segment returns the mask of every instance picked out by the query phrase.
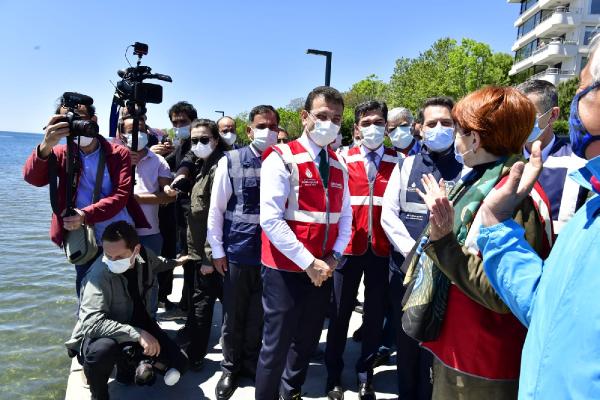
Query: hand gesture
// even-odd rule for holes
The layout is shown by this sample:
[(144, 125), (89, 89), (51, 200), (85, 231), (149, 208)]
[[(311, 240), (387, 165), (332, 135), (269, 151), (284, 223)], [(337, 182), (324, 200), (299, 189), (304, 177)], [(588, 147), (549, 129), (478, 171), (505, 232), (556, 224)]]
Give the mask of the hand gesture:
[(424, 175), (421, 181), (424, 187), (425, 193), (417, 188), (417, 192), (425, 203), (430, 213), (430, 233), (429, 238), (433, 241), (438, 240), (452, 232), (454, 221), (454, 209), (451, 203), (448, 199), (445, 188), (445, 182), (441, 178), (438, 184), (432, 174)]
[(138, 164), (140, 159), (140, 153), (135, 151), (130, 151), (131, 165), (134, 166)]
[(163, 191), (167, 196), (172, 197), (176, 197), (177, 193), (177, 190), (173, 189), (170, 185), (166, 185), (163, 187)]
[(140, 335), (139, 342), (143, 349), (143, 354), (150, 357), (157, 357), (160, 353), (160, 345), (157, 339), (145, 330), (142, 330)]
[(71, 216), (63, 217), (63, 226), (65, 230), (71, 231), (79, 229), (84, 223), (85, 218), (85, 214), (81, 210), (77, 209), (75, 209), (76, 214)]
[(168, 142), (164, 142), (166, 143), (154, 145), (150, 147), (150, 151), (151, 151), (156, 154), (163, 156), (170, 154), (173, 150), (173, 146)]
[(41, 143), (39, 148), (42, 158), (47, 158), (50, 154), (53, 147), (58, 144), (60, 140), (68, 136), (70, 132), (68, 122), (58, 122), (65, 117), (62, 115), (55, 115), (51, 117), (45, 129), (44, 133), (44, 137)]
[(532, 151), (528, 163), (518, 162), (513, 165), (510, 171), (509, 178), (503, 186), (486, 197), (479, 211), (482, 217), (482, 222), (484, 226), (491, 226), (511, 218), (517, 205), (521, 203), (524, 199), (530, 193), (542, 170), (541, 147), (541, 141), (535, 141), (532, 146)]
[(213, 264), (215, 268), (220, 275), (224, 276), (226, 271), (228, 270), (228, 265), (226, 256), (221, 258), (213, 258)]
[(316, 259), (313, 262), (306, 270), (306, 272), (314, 285), (320, 287), (324, 281), (328, 279), (333, 273), (334, 269), (330, 267), (327, 263), (322, 260), (314, 258)]

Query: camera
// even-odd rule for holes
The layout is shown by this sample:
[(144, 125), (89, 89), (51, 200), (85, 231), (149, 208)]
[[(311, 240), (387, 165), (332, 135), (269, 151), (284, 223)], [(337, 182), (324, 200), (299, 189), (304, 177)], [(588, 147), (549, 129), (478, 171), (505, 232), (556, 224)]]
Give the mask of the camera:
[(126, 346), (122, 349), (126, 362), (131, 366), (135, 366), (134, 381), (137, 386), (152, 386), (156, 380), (156, 372), (164, 376), (164, 381), (169, 387), (175, 384), (179, 381), (181, 374), (176, 368), (170, 368), (164, 363), (156, 359), (147, 358), (143, 355), (143, 351), (141, 347), (137, 345), (132, 346)]
[(67, 108), (67, 113), (59, 122), (68, 122), (71, 136), (81, 136), (94, 137), (98, 135), (99, 131), (99, 127), (97, 123), (93, 121), (84, 119), (78, 112), (78, 106), (91, 106), (94, 100), (90, 97), (79, 93), (71, 92), (65, 92), (62, 96), (61, 102), (63, 107)]

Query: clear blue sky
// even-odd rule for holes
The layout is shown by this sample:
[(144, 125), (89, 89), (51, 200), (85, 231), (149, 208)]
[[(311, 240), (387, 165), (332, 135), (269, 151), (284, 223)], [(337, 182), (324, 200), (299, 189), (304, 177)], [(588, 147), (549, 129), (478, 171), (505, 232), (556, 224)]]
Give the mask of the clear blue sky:
[(186, 100), (195, 105), (201, 117), (216, 118), (215, 110), (225, 110), (227, 114), (235, 115), (263, 103), (285, 107), (292, 98), (303, 97), (314, 87), (324, 82), (324, 57), (305, 55), (307, 47), (333, 51), (332, 86), (345, 91), (355, 82), (373, 73), (386, 80), (393, 73), (396, 58), (417, 56), (439, 38), (447, 36), (458, 39), (467, 37), (490, 44), (493, 50), (509, 52), (517, 33), (513, 25), (519, 7), (502, 0), (439, 0), (299, 1), (181, 1), (124, 1), (102, 0), (92, 1), (0, 0), (0, 130), (40, 132), (51, 114), (54, 101), (65, 91), (77, 91), (93, 96), (97, 107), (102, 131), (107, 132), (109, 106), (114, 91), (110, 81), (118, 81), (116, 71), (127, 66), (123, 56), (126, 46), (136, 41), (148, 43), (151, 49), (143, 62), (157, 72), (172, 75), (173, 83), (164, 83), (164, 102), (159, 105), (149, 105), (149, 125), (157, 127), (168, 126), (167, 110), (175, 101)]

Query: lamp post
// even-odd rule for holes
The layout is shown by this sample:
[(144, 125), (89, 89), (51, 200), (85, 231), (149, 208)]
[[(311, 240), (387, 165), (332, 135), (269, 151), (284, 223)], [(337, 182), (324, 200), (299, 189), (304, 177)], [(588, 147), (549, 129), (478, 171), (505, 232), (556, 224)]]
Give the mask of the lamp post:
[(306, 54), (320, 55), (326, 57), (325, 81), (325, 86), (330, 86), (331, 70), (331, 66), (332, 52), (330, 51), (326, 51), (311, 49), (306, 50)]

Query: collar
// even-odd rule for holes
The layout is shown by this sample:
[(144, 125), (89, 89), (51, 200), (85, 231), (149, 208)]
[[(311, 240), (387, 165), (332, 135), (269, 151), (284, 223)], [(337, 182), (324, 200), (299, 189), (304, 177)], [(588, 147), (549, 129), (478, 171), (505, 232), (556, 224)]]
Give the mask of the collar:
[[(542, 159), (542, 163), (546, 162), (547, 159), (551, 153), (554, 145), (556, 141), (556, 135), (553, 135), (553, 137), (551, 141), (547, 146), (542, 149), (541, 153)], [(523, 154), (526, 159), (529, 159), (531, 154), (529, 153), (525, 147), (523, 147)]]
[(311, 140), (308, 137), (306, 133), (303, 133), (298, 140), (298, 141), (308, 152), (313, 160), (315, 160), (319, 155), (321, 150), (323, 149), (328, 150), (326, 148), (322, 148), (317, 145)]
[(261, 153), (256, 149), (252, 143), (251, 143), (248, 145), (250, 149), (255, 156), (259, 158), (261, 157)]
[[(363, 145), (361, 145), (360, 148), (360, 152), (363, 157), (366, 158), (367, 154), (373, 151), (367, 148)], [(384, 152), (384, 145), (382, 144), (378, 149), (374, 150), (374, 151), (379, 157), (380, 160), (383, 156)]]
[(569, 177), (581, 186), (585, 188), (598, 194), (600, 194), (600, 155), (587, 162), (585, 166), (569, 174)]

